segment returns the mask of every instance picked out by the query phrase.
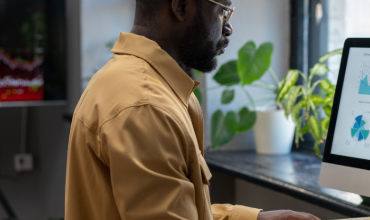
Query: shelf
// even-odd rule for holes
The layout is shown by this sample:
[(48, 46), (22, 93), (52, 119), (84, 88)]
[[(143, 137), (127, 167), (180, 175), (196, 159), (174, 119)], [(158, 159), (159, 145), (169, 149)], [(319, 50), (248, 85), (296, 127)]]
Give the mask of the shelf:
[(0, 102), (0, 108), (9, 107), (28, 107), (47, 106), (62, 106), (67, 104), (67, 101), (62, 100), (60, 101), (14, 101), (4, 102)]
[(205, 153), (205, 158), (209, 167), (244, 180), (251, 182), (294, 197), (345, 215), (352, 217), (361, 217), (370, 216), (370, 207), (361, 203), (362, 199), (359, 195), (328, 188), (322, 187), (318, 184), (318, 180), (321, 166), (321, 160), (313, 154), (294, 150), (291, 154), (282, 156), (273, 156), (259, 155), (252, 151), (209, 151)]

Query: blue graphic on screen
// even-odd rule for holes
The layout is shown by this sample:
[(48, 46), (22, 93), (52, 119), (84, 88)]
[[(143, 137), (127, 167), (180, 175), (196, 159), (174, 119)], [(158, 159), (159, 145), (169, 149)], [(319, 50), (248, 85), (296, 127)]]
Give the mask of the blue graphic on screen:
[(369, 85), (367, 76), (365, 76), (365, 78), (360, 81), (359, 94), (363, 94), (370, 95), (370, 85)]
[(366, 64), (368, 63), (363, 62), (362, 72), (361, 77), (359, 88), (359, 94), (370, 95), (370, 91), (369, 78), (368, 76), (370, 75), (370, 65)]
[(368, 137), (370, 132), (368, 122), (367, 124), (367, 119), (361, 115), (360, 115), (355, 118), (355, 121), (352, 128), (351, 129), (351, 135), (353, 139), (353, 140), (358, 141), (366, 140)]

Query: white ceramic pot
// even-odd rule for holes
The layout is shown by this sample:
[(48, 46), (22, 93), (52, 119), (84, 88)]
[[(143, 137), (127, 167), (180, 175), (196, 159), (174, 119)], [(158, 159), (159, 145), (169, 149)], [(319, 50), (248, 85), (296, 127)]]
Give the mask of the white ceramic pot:
[(256, 123), (253, 128), (256, 148), (256, 152), (259, 154), (273, 154), (277, 155), (288, 154), (291, 150), (294, 137), (295, 125), (290, 117), (286, 119), (284, 110), (275, 110), (271, 111), (267, 111), (263, 112), (261, 111), (257, 111), (257, 119)]

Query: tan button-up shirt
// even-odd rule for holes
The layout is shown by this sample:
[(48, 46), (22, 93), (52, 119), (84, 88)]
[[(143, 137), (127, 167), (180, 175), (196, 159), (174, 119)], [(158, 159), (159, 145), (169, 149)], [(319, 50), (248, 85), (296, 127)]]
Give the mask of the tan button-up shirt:
[(201, 108), (192, 90), (200, 83), (193, 81), (165, 51), (160, 48), (158, 44), (144, 37), (132, 34), (121, 33), (119, 38), (112, 50), (114, 56), (91, 80), (83, 94), (75, 110), (70, 134), (66, 186), (66, 220), (165, 220), (169, 219), (196, 220), (255, 220), (261, 210), (242, 206), (222, 205), (211, 206), (208, 187), (211, 174), (203, 157), (203, 118)]

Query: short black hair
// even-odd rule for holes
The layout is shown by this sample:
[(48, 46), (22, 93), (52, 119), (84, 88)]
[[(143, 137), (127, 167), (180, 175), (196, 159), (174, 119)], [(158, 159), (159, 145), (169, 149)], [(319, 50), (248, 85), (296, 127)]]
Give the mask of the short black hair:
[[(153, 19), (160, 10), (163, 5), (167, 3), (172, 2), (172, 0), (136, 0), (136, 12), (135, 10), (136, 16), (153, 20)], [(201, 0), (196, 0), (197, 3), (201, 2)]]
[(146, 18), (151, 18), (155, 17), (155, 16), (159, 10), (164, 4), (173, 1), (171, 0), (136, 0), (136, 16), (138, 16)]

